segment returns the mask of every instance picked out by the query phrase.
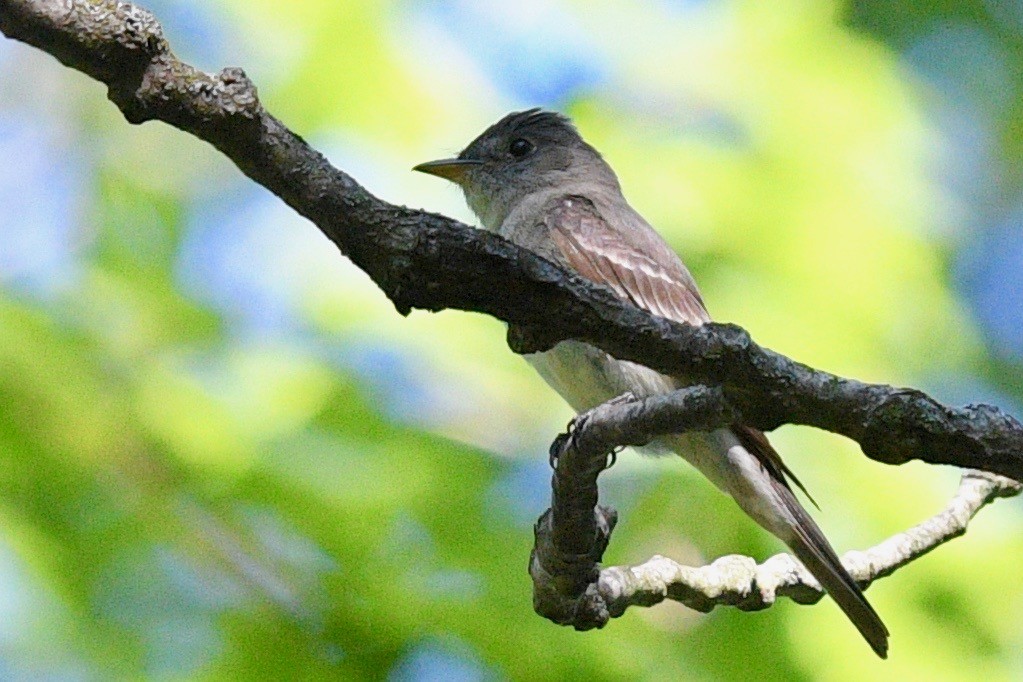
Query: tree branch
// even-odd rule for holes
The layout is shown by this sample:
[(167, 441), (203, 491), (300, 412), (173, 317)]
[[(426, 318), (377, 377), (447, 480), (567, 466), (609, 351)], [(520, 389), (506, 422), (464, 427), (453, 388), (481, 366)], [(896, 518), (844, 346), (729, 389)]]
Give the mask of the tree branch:
[[(664, 557), (656, 556), (639, 566), (607, 568), (601, 571), (596, 590), (606, 604), (606, 608), (612, 617), (620, 616), (629, 606), (650, 606), (668, 598), (707, 613), (717, 605), (732, 605), (747, 611), (760, 610), (771, 606), (779, 596), (790, 598), (800, 604), (813, 604), (820, 600), (824, 594), (816, 580), (794, 557), (784, 553), (773, 556), (759, 565), (751, 558), (738, 555), (724, 556), (702, 568), (684, 566)], [(842, 557), (842, 563), (854, 579), (864, 588), (881, 578), (885, 577), (948, 541), (964, 534), (969, 523), (980, 509), (999, 497), (1010, 497), (1020, 494), (1020, 484), (1008, 478), (979, 471), (965, 471), (955, 494), (942, 511), (929, 519), (864, 551), (848, 551)]]
[[(718, 391), (697, 386), (639, 401), (624, 397), (592, 409), (575, 420), (568, 434), (561, 435), (552, 446), (552, 462), (556, 463), (552, 484), (552, 505), (535, 525), (535, 543), (529, 570), (534, 583), (534, 610), (547, 619), (582, 630), (603, 627), (611, 618), (621, 616), (629, 606), (651, 606), (669, 598), (706, 613), (718, 605), (731, 605), (747, 611), (767, 608), (781, 595), (803, 604), (817, 603), (824, 593), (814, 577), (792, 555), (779, 554), (758, 565), (750, 556), (728, 555), (698, 569), (658, 555), (637, 566), (600, 568), (599, 564), (618, 517), (613, 509), (597, 505), (597, 477), (606, 467), (607, 453), (622, 445), (643, 445), (662, 432), (662, 423), (675, 424), (682, 430), (709, 430), (733, 423), (735, 416)], [(938, 515), (863, 552), (849, 551), (841, 558), (848, 572), (864, 588), (966, 531), (968, 523), (981, 508), (996, 498), (1018, 495), (1023, 487), (1009, 478), (978, 471), (965, 471), (956, 494)]]
[[(517, 353), (544, 350), (564, 339), (588, 341), (620, 359), (635, 361), (670, 375), (684, 375), (704, 384), (640, 401), (625, 399), (601, 406), (577, 419), (574, 430), (551, 446), (555, 466), (552, 506), (536, 524), (536, 543), (530, 562), (536, 610), (554, 621), (584, 629), (601, 626), (633, 605), (651, 605), (670, 597), (702, 612), (724, 603), (748, 610), (766, 608), (781, 594), (804, 604), (820, 600), (821, 588), (797, 561), (782, 553), (759, 565), (748, 557), (726, 556), (702, 568), (686, 567), (659, 556), (637, 566), (600, 569), (599, 564), (617, 519), (615, 511), (598, 505), (597, 476), (606, 466), (606, 453), (626, 444), (641, 445), (662, 433), (713, 429), (739, 420), (766, 431), (785, 423), (812, 425), (856, 439), (868, 457), (895, 465), (914, 459), (989, 471), (1023, 480), (1023, 425), (997, 408), (984, 405), (949, 408), (919, 391), (862, 383), (813, 369), (755, 344), (744, 330), (729, 324), (710, 324), (697, 328), (664, 320), (631, 306), (610, 292), (498, 237), (438, 215), (389, 204), (373, 196), (265, 110), (244, 71), (234, 67), (209, 75), (175, 58), (156, 19), (144, 9), (116, 0), (0, 0), (0, 32), (50, 53), (63, 63), (108, 85), (108, 96), (131, 124), (160, 119), (215, 146), (249, 176), (310, 220), (380, 287), (402, 315), (417, 307), (434, 311), (450, 308), (486, 313), (510, 323), (508, 342)], [(945, 512), (864, 552), (847, 552), (842, 562), (864, 587), (963, 532), (973, 515), (995, 497), (1019, 494), (1020, 484), (999, 476), (968, 471)]]
[(636, 361), (669, 375), (684, 375), (720, 390), (746, 423), (766, 431), (785, 423), (811, 425), (856, 439), (867, 457), (898, 465), (912, 459), (986, 470), (1023, 480), (1023, 424), (993, 406), (947, 407), (919, 391), (863, 383), (818, 371), (755, 344), (744, 330), (730, 324), (710, 324), (697, 328), (664, 320), (624, 303), (608, 290), (590, 283), (501, 238), (435, 214), (393, 205), (374, 197), (264, 110), (253, 85), (239, 67), (209, 75), (179, 61), (171, 52), (158, 22), (147, 10), (116, 0), (0, 0), (0, 32), (46, 51), (65, 64), (107, 84), (109, 97), (132, 124), (160, 119), (214, 145), (248, 175), (316, 224), (354, 263), (367, 272), (403, 315), (415, 307), (433, 311), (451, 308), (485, 313), (510, 323), (509, 344), (519, 353), (546, 349), (564, 339), (579, 339), (596, 345), (618, 358)]

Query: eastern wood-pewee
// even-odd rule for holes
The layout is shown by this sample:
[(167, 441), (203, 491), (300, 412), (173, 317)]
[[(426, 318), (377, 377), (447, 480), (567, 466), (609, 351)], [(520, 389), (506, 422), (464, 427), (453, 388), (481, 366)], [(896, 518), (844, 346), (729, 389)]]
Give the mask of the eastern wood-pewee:
[[(615, 292), (638, 307), (674, 321), (700, 325), (710, 320), (693, 278), (677, 255), (624, 198), (616, 175), (598, 152), (583, 140), (569, 120), (561, 115), (535, 109), (508, 115), (487, 129), (455, 158), (421, 164), (415, 169), (457, 182), (484, 227)], [(879, 656), (887, 657), (888, 631), (823, 534), (793, 494), (790, 481), (801, 486), (760, 431), (739, 423), (717, 431), (664, 436), (650, 446), (653, 451), (674, 451), (693, 465), (723, 491), (730, 494), (748, 515), (787, 545), (843, 610)], [(575, 341), (563, 341), (549, 351), (525, 356), (544, 379), (580, 413), (627, 391), (640, 398), (686, 386), (685, 377), (669, 377), (632, 362), (619, 361), (593, 346)]]

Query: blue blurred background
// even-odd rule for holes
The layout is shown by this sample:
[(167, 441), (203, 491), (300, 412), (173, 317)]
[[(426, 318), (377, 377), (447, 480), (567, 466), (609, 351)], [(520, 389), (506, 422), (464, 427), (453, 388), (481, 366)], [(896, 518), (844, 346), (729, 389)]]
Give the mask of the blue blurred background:
[[(205, 145), (161, 124), (127, 125), (96, 84), (21, 43), (0, 43), (0, 501), (0, 678), (19, 679), (721, 679), (1018, 679), (1023, 674), (1022, 595), (1013, 560), (1023, 548), (1019, 502), (1000, 503), (980, 517), (969, 534), (873, 586), (869, 596), (893, 632), (891, 661), (877, 662), (832, 604), (700, 615), (670, 604), (631, 612), (600, 632), (574, 633), (532, 615), (526, 566), (533, 522), (548, 504), (547, 445), (571, 413), (506, 346), (500, 322), (460, 312), (399, 316), (374, 285), (313, 228)], [(507, 111), (539, 106), (565, 111), (618, 171), (629, 199), (685, 257), (715, 318), (741, 323), (762, 343), (815, 366), (862, 379), (920, 387), (951, 403), (991, 402), (1023, 415), (1023, 1), (1016, 0), (905, 2), (667, 0), (621, 3), (527, 1), (511, 5), (450, 0), (250, 2), (149, 1), (177, 54), (207, 71), (240, 64), (254, 78), (266, 107), (377, 195), (474, 222), (456, 189), (408, 170), (417, 163), (451, 154)], [(638, 562), (657, 552), (697, 564), (730, 552), (765, 557), (781, 549), (682, 463), (627, 456), (604, 479), (604, 495), (623, 515), (607, 561)], [(819, 520), (840, 551), (870, 545), (937, 512), (955, 488), (958, 472), (915, 464), (892, 469), (863, 459), (855, 445), (829, 434), (783, 427), (773, 440), (822, 505)]]

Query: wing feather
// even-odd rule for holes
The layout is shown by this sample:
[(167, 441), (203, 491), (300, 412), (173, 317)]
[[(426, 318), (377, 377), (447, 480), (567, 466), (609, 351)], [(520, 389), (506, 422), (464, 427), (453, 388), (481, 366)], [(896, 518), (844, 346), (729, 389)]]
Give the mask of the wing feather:
[[(642, 223), (642, 229), (625, 232), (617, 229), (606, 222), (591, 201), (581, 196), (560, 197), (551, 209), (544, 212), (547, 227), (553, 240), (570, 266), (588, 279), (610, 287), (619, 295), (639, 307), (665, 318), (698, 326), (711, 320), (693, 279), (678, 257), (648, 225)], [(762, 432), (741, 424), (731, 427), (742, 444), (755, 456), (772, 476), (786, 485), (788, 480), (794, 482), (813, 503), (813, 498), (781, 459)]]
[(667, 319), (698, 325), (710, 320), (694, 281), (678, 257), (648, 225), (642, 224), (645, 229), (626, 233), (617, 230), (608, 224), (589, 200), (575, 196), (559, 198), (550, 210), (544, 212), (546, 224), (553, 240), (568, 263), (584, 277), (612, 288), (615, 292), (635, 305)]

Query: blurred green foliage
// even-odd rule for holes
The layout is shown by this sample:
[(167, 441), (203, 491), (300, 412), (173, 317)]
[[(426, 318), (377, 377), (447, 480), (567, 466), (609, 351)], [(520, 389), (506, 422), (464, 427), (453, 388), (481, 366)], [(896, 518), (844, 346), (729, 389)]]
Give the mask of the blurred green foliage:
[[(400, 318), (375, 287), (306, 224), (247, 182), (211, 149), (161, 124), (128, 127), (94, 84), (27, 47), (0, 43), (0, 130), (32, 152), (9, 159), (0, 255), (0, 679), (1018, 679), (1023, 670), (1022, 595), (1013, 560), (1023, 549), (1018, 503), (985, 511), (968, 535), (872, 587), (870, 598), (893, 632), (891, 660), (877, 662), (833, 604), (698, 615), (671, 604), (630, 612), (601, 632), (575, 633), (533, 615), (526, 567), (534, 521), (548, 502), (545, 446), (570, 413), (506, 347), (499, 322), (458, 312)], [(1016, 196), (1018, 177), (1000, 171), (1023, 150), (1018, 103), (978, 114), (998, 143), (978, 166), (1004, 179), (993, 196), (965, 195), (945, 172), (960, 143), (942, 115), (951, 96), (908, 59), (918, 38), (953, 22), (996, 45), (1012, 79), (1023, 73), (1020, 31), (1003, 21), (1014, 3), (776, 2), (529, 3), (518, 11), (458, 2), (161, 2), (152, 4), (177, 52), (208, 70), (241, 63), (275, 114), (384, 198), (471, 219), (455, 190), (407, 171), (413, 164), (457, 150), (506, 110), (540, 104), (564, 109), (619, 172), (630, 200), (686, 257), (716, 318), (744, 324), (759, 341), (803, 361), (861, 379), (918, 385), (952, 400), (1023, 397), (1018, 361), (992, 355), (952, 277), (956, 255), (973, 237), (973, 215)], [(681, 462), (624, 457), (603, 485), (623, 517), (606, 560), (635, 563), (657, 552), (697, 564), (729, 552), (764, 557), (781, 549)], [(915, 465), (893, 469), (865, 461), (853, 445), (830, 435), (783, 427), (774, 440), (824, 507), (818, 518), (840, 551), (873, 543), (938, 511), (955, 486), (956, 473)]]

